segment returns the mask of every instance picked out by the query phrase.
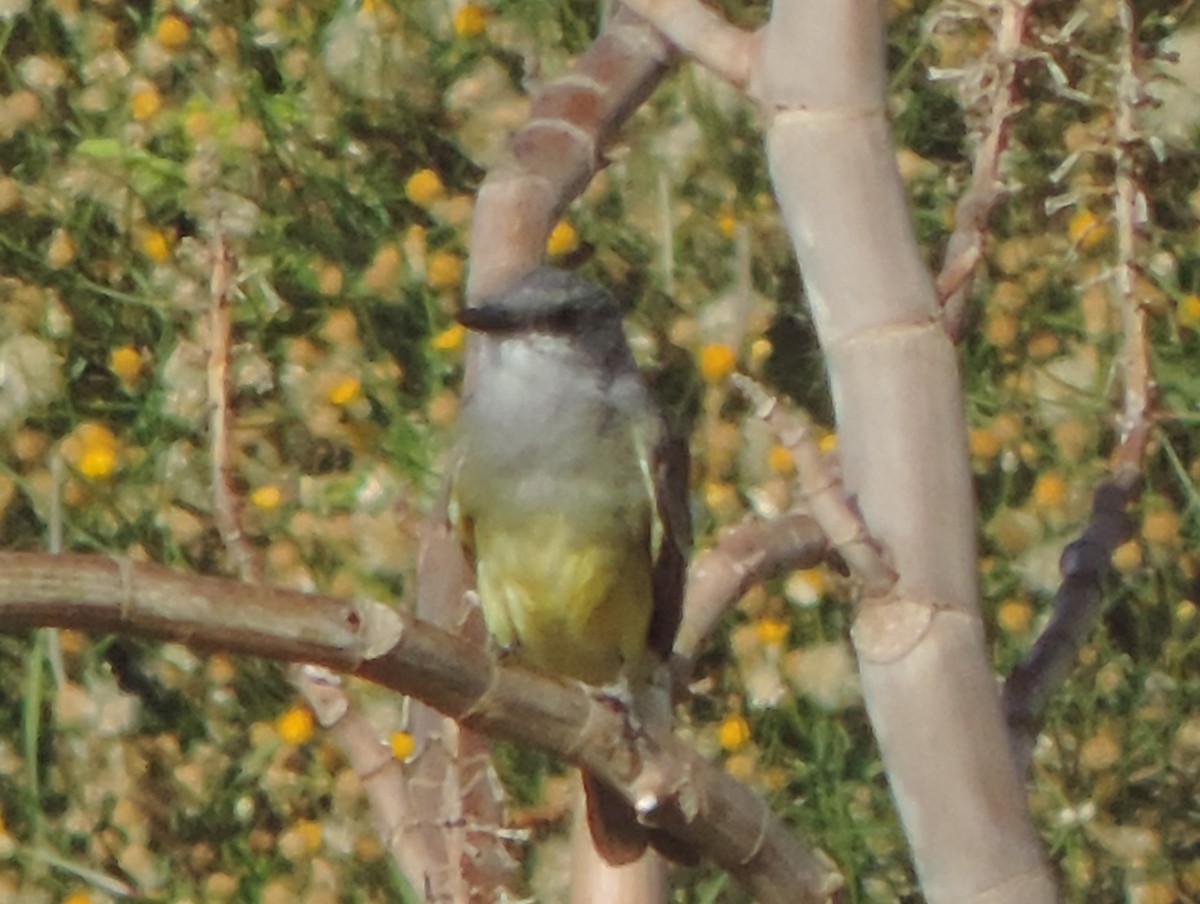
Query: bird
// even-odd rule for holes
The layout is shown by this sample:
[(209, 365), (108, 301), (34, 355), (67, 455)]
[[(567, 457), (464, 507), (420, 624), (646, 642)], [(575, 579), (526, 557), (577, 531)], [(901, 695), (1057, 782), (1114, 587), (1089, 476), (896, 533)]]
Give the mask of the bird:
[[(460, 311), (457, 320), (471, 332), (473, 378), (458, 415), (449, 509), (452, 523), (474, 564), (477, 590), (486, 626), (497, 644), (527, 667), (602, 687), (623, 687), (633, 711), (670, 712), (669, 691), (661, 680), (680, 621), (691, 530), (688, 501), (688, 446), (680, 431), (671, 428), (644, 385), (626, 337), (618, 304), (605, 289), (569, 271), (542, 265), (502, 291)], [(642, 824), (621, 794), (584, 770), (588, 825), (597, 851), (612, 865), (638, 860), (648, 843), (676, 859), (684, 859), (675, 840)]]

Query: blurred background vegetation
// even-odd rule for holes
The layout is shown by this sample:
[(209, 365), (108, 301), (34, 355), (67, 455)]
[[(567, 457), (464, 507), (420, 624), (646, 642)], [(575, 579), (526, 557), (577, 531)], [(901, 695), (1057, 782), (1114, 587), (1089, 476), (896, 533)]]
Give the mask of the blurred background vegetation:
[[(435, 490), (457, 399), (463, 336), (450, 317), (461, 300), (473, 193), (527, 113), (529, 93), (588, 45), (602, 19), (598, 4), (576, 0), (294, 2), (290, 0), (0, 0), (0, 541), (6, 549), (47, 549), (53, 499), (60, 496), (65, 548), (129, 556), (199, 572), (234, 574), (215, 522), (208, 383), (214, 237), (232, 254), (229, 476), (240, 498), (242, 527), (271, 584), (409, 603), (417, 523)], [(994, 213), (963, 351), (980, 511), (983, 587), (997, 670), (1015, 664), (1048, 614), (1061, 548), (1081, 527), (1113, 441), (1114, 370), (1120, 338), (1112, 287), (1114, 154), (1132, 155), (1146, 210), (1134, 300), (1149, 309), (1161, 412), (1134, 538), (1119, 550), (1104, 623), (1086, 647), (1035, 754), (1035, 816), (1074, 900), (1160, 902), (1200, 899), (1200, 620), (1197, 615), (1200, 352), (1200, 156), (1196, 151), (1200, 45), (1185, 3), (1135, 2), (1140, 84), (1158, 100), (1143, 107), (1136, 142), (1114, 138), (1115, 71), (1123, 35), (1113, 0), (1035, 4), (1003, 171), (1009, 189)], [(0, 899), (37, 904), (117, 901), (356, 902), (396, 900), (403, 888), (373, 835), (356, 778), (273, 665), (128, 640), (63, 633), (0, 638)], [(681, 65), (632, 121), (604, 169), (551, 236), (547, 255), (609, 284), (628, 306), (634, 347), (665, 395), (695, 418), (697, 546), (750, 511), (770, 515), (791, 505), (790, 459), (723, 383), (734, 366), (751, 372), (823, 421), (834, 449), (828, 397), (787, 240), (773, 208), (755, 113), (733, 90)], [(751, 591), (708, 647), (679, 730), (750, 785), (841, 865), (855, 901), (919, 900), (858, 691), (847, 637), (850, 587), (820, 568)], [(891, 112), (920, 241), (938, 267), (984, 116), (963, 88), (988, 51), (993, 10), (986, 4), (893, 0), (888, 4)], [(525, 867), (533, 893), (548, 901), (564, 881), (565, 771), (536, 753), (502, 746), (497, 759), (531, 841)], [(676, 901), (744, 901), (730, 879), (706, 867), (678, 874)], [(400, 701), (357, 687), (365, 709), (401, 757), (409, 750)], [(725, 2), (727, 15), (747, 27), (764, 21), (766, 4)]]

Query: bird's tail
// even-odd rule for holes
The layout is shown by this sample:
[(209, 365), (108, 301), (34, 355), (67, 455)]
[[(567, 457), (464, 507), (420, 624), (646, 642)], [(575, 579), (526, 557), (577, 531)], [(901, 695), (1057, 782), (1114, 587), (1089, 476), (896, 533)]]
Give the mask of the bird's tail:
[(686, 844), (663, 831), (646, 826), (638, 821), (636, 813), (623, 796), (589, 772), (583, 770), (582, 777), (586, 800), (586, 819), (594, 846), (603, 859), (613, 866), (620, 866), (638, 860), (649, 845), (670, 860), (683, 864), (694, 864), (697, 858)]

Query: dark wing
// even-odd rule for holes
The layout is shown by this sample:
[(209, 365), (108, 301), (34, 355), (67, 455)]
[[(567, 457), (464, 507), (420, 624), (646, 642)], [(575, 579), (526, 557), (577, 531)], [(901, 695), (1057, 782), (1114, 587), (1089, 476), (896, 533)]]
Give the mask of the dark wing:
[(652, 577), (653, 609), (646, 645), (665, 661), (669, 659), (681, 619), (687, 564), (692, 542), (692, 530), (689, 497), (690, 454), (687, 438), (671, 431), (664, 422), (657, 441), (651, 452), (651, 472), (654, 488), (657, 525)]

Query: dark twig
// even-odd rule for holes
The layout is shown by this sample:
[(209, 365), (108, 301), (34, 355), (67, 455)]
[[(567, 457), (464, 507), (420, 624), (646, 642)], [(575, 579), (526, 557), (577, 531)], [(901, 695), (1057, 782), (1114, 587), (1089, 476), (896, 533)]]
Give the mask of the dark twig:
[(1131, 523), (1125, 509), (1136, 492), (1132, 486), (1113, 481), (1104, 483), (1096, 490), (1091, 518), (1082, 535), (1066, 547), (1060, 559), (1061, 584), (1056, 594), (1052, 616), (1025, 660), (1013, 670), (1004, 684), (1003, 703), (1016, 762), (1023, 773), (1028, 770), (1033, 746), (1040, 728), (1046, 703), (1059, 686), (1102, 609), (1102, 583), (1109, 570), (1112, 552), (1130, 535)]

